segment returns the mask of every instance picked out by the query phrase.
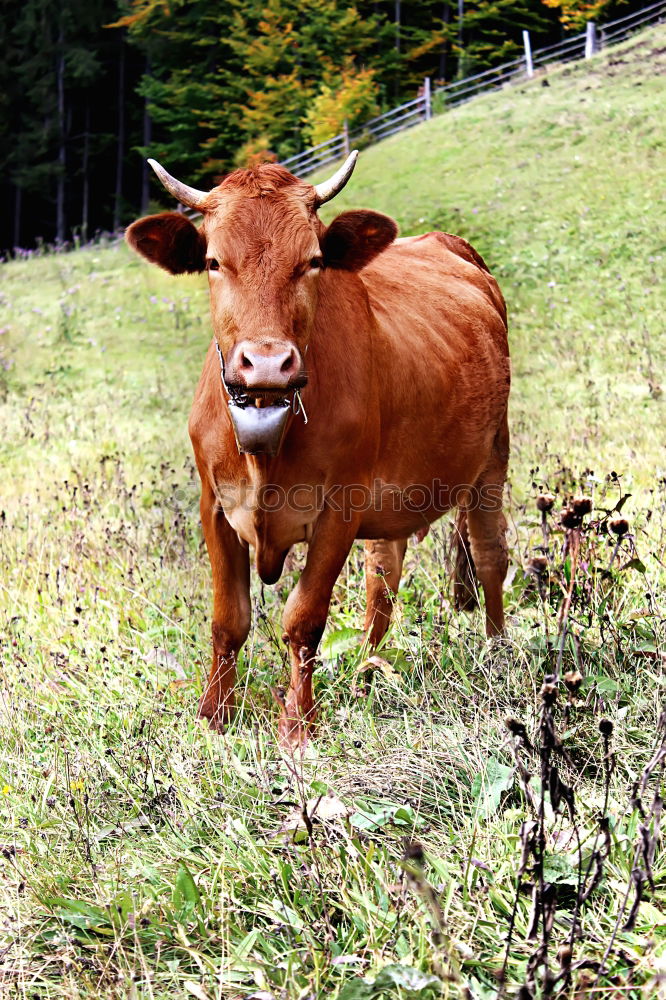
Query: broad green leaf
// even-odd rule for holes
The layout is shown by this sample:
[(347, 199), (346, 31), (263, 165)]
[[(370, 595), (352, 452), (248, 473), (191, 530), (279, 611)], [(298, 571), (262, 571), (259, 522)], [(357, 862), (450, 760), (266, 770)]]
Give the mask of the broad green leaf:
[(112, 924), (109, 912), (106, 908), (93, 903), (62, 897), (45, 897), (43, 901), (54, 913), (58, 918), (80, 929), (90, 929), (99, 930), (111, 928)]
[(177, 872), (172, 899), (174, 907), (177, 911), (188, 909), (192, 911), (200, 905), (200, 893), (189, 870), (185, 864), (181, 862)]
[(346, 652), (359, 647), (365, 635), (364, 630), (346, 627), (334, 631), (327, 636), (322, 643), (321, 650), (322, 658), (330, 660), (340, 656)]
[(408, 996), (415, 998), (424, 997), (432, 992), (441, 993), (443, 985), (442, 981), (436, 976), (411, 967), (396, 964), (387, 966), (380, 972), (375, 981), (375, 987), (383, 989), (393, 986), (407, 992)]
[(544, 879), (548, 883), (577, 886), (578, 882), (578, 875), (577, 870), (566, 857), (559, 855), (547, 855), (544, 859), (543, 869)]
[(405, 805), (382, 802), (370, 804), (366, 807), (358, 806), (357, 811), (351, 815), (349, 821), (352, 826), (358, 829), (370, 832), (375, 831), (388, 825), (416, 827), (422, 825), (422, 820), (417, 817), (412, 807)]
[(423, 972), (410, 966), (394, 964), (385, 967), (379, 972), (373, 982), (371, 978), (355, 979), (345, 984), (339, 995), (339, 1000), (379, 1000), (383, 997), (398, 996), (412, 1000), (426, 1000), (426, 998), (441, 994), (443, 983), (437, 976)]
[(502, 795), (512, 787), (514, 779), (515, 768), (500, 763), (495, 757), (490, 757), (483, 772), (477, 774), (472, 783), (472, 794), (476, 804), (477, 813), (487, 817), (493, 815), (500, 806)]
[(366, 831), (373, 831), (382, 828), (391, 822), (394, 812), (394, 807), (385, 807), (375, 811), (363, 809), (356, 812), (350, 817), (350, 824), (355, 828)]
[(640, 558), (634, 557), (622, 566), (622, 570), (631, 569), (636, 569), (639, 573), (644, 574), (646, 573), (646, 567)]
[(616, 695), (620, 688), (618, 683), (613, 679), (603, 675), (597, 675), (595, 679), (597, 691), (602, 694), (612, 697)]
[(344, 985), (339, 994), (339, 1000), (372, 1000), (377, 995), (374, 988), (374, 984), (368, 982), (362, 979), (354, 979)]

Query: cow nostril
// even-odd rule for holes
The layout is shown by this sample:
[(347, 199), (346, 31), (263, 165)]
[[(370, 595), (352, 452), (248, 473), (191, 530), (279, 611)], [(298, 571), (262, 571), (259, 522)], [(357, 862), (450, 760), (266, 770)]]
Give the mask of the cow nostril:
[(292, 351), (283, 362), (281, 366), (280, 371), (284, 373), (289, 372), (294, 366), (294, 352)]
[(250, 358), (246, 354), (242, 354), (241, 361), (241, 366), (245, 369), (249, 369), (253, 368), (253, 364)]

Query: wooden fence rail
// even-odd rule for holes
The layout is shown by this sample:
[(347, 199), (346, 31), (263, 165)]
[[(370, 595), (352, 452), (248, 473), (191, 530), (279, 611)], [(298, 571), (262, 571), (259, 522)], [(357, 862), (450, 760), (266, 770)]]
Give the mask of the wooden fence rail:
[(528, 31), (524, 33), (525, 54), (513, 60), (439, 87), (432, 87), (428, 77), (419, 96), (352, 129), (346, 128), (341, 134), (285, 159), (282, 164), (297, 176), (303, 177), (344, 157), (353, 145), (366, 146), (425, 121), (449, 108), (466, 102), (483, 93), (532, 76), (534, 72), (554, 62), (567, 62), (590, 57), (605, 47), (622, 41), (639, 28), (662, 21), (666, 16), (666, 0), (659, 1), (601, 26), (588, 22), (586, 30), (559, 43), (536, 50), (532, 50)]

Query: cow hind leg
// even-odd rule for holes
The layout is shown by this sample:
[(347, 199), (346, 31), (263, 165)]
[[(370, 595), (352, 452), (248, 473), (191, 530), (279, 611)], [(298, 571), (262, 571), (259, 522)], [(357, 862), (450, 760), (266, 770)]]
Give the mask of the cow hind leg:
[(365, 629), (370, 646), (376, 647), (385, 635), (390, 622), (395, 596), (398, 590), (407, 543), (407, 539), (389, 540), (380, 540), (365, 541), (365, 564), (366, 606)]
[(503, 595), (503, 584), (508, 566), (508, 554), (506, 538), (507, 523), (502, 510), (502, 502), (508, 459), (508, 430), (505, 422), (496, 437), (488, 466), (477, 482), (474, 501), (467, 510), (467, 523), (471, 552), (477, 576), (483, 589), (485, 599), (486, 633), (489, 637), (501, 634), (504, 628)]
[(454, 606), (457, 611), (470, 611), (478, 607), (478, 595), (476, 571), (470, 545), (467, 517), (467, 511), (460, 510), (457, 516), (454, 531), (453, 545), (454, 549)]

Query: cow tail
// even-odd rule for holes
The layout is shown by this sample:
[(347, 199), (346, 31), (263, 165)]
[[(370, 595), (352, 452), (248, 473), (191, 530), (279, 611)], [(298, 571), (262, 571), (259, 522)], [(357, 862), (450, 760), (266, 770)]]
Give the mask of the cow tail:
[(467, 521), (467, 515), (464, 510), (460, 510), (457, 516), (454, 531), (453, 543), (454, 555), (454, 606), (457, 611), (470, 611), (478, 606), (478, 587), (475, 568), (469, 541)]

